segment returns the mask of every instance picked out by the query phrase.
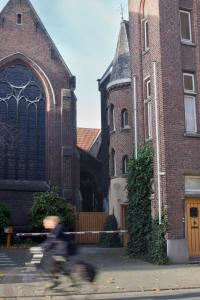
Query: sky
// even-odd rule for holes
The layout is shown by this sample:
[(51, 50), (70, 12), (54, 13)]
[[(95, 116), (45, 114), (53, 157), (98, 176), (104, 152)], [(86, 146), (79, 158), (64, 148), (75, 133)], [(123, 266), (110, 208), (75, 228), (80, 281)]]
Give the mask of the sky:
[[(100, 95), (98, 88), (97, 79), (101, 77), (108, 66), (111, 62), (114, 56), (120, 27), (121, 13), (120, 5), (124, 6), (124, 19), (128, 19), (128, 0), (38, 0), (31, 0), (31, 2), (61, 54), (70, 70), (72, 74), (76, 76), (77, 115), (77, 123), (78, 127), (101, 128)], [(0, 0), (0, 12), (8, 1), (9, 0)]]

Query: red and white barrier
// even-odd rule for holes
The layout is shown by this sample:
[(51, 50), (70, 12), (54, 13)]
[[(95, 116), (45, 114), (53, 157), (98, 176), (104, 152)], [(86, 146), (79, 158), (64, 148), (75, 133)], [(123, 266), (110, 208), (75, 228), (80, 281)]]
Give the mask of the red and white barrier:
[[(69, 232), (64, 232), (64, 234), (69, 235), (74, 235), (91, 234), (108, 233), (126, 233), (129, 231), (125, 230), (117, 230), (113, 231), (85, 231)], [(42, 232), (44, 233), (17, 233), (16, 235), (20, 237), (33, 236), (45, 236), (49, 234), (50, 233), (46, 233)]]

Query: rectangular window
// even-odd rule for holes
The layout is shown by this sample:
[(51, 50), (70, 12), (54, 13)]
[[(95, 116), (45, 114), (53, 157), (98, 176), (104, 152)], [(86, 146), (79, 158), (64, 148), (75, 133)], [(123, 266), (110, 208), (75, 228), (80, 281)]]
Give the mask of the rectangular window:
[(188, 195), (188, 193), (193, 194), (199, 194), (200, 192), (200, 177), (198, 176), (185, 176), (185, 191)]
[(195, 97), (193, 96), (186, 95), (184, 96), (185, 112), (185, 122), (186, 132), (196, 133), (197, 132), (196, 117), (196, 108)]
[(149, 25), (148, 20), (145, 20), (144, 23), (144, 51), (147, 51), (149, 48)]
[(188, 73), (183, 73), (183, 82), (184, 92), (187, 93), (194, 93), (195, 91), (195, 87), (194, 74)]
[(15, 22), (19, 25), (23, 24), (22, 23), (22, 14), (17, 14), (17, 22)]
[(147, 104), (147, 109), (148, 125), (148, 138), (152, 138), (152, 103), (150, 100)]
[(182, 41), (191, 42), (192, 42), (191, 24), (191, 16), (190, 12), (182, 10), (180, 10), (180, 23), (181, 39)]

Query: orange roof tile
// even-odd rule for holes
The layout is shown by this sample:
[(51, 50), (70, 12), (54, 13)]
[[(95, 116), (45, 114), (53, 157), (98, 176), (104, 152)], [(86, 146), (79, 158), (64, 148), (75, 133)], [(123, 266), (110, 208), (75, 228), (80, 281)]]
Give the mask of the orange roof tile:
[(101, 129), (93, 128), (77, 128), (77, 143), (78, 147), (86, 151), (90, 151), (91, 148), (99, 135), (101, 131)]

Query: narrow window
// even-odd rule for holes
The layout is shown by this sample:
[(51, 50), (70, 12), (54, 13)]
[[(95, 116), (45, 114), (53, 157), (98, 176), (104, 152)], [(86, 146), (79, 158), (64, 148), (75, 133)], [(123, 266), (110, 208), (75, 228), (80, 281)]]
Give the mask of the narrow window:
[(183, 79), (184, 97), (185, 117), (185, 128), (186, 132), (192, 133), (196, 133), (197, 132), (196, 115), (196, 99), (194, 95), (195, 91), (195, 85), (194, 74), (188, 73), (183, 73)]
[(123, 157), (122, 162), (122, 172), (125, 176), (128, 172), (128, 167), (129, 159), (127, 155)]
[(181, 39), (182, 41), (191, 42), (192, 42), (191, 24), (191, 16), (190, 12), (181, 10), (180, 13), (180, 23)]
[(152, 137), (152, 103), (150, 100), (147, 104), (147, 110), (148, 126), (148, 138), (151, 139)]
[(122, 112), (121, 117), (121, 124), (122, 128), (128, 128), (129, 126), (128, 116), (128, 112), (125, 108)]
[(114, 106), (112, 103), (110, 106), (110, 119), (109, 117), (110, 125), (110, 131), (115, 131), (115, 119), (114, 110)]
[(150, 98), (151, 96), (151, 82), (149, 78), (146, 82), (146, 99)]
[(112, 149), (111, 154), (111, 175), (112, 177), (116, 176), (116, 164), (115, 151), (116, 150)]
[(22, 15), (21, 14), (17, 14), (17, 24), (20, 25), (22, 24)]
[(144, 23), (144, 51), (147, 51), (149, 48), (149, 25), (148, 20), (145, 20)]
[(186, 132), (196, 133), (197, 132), (196, 119), (196, 108), (195, 97), (193, 96), (186, 95), (184, 96), (185, 114), (185, 122)]

